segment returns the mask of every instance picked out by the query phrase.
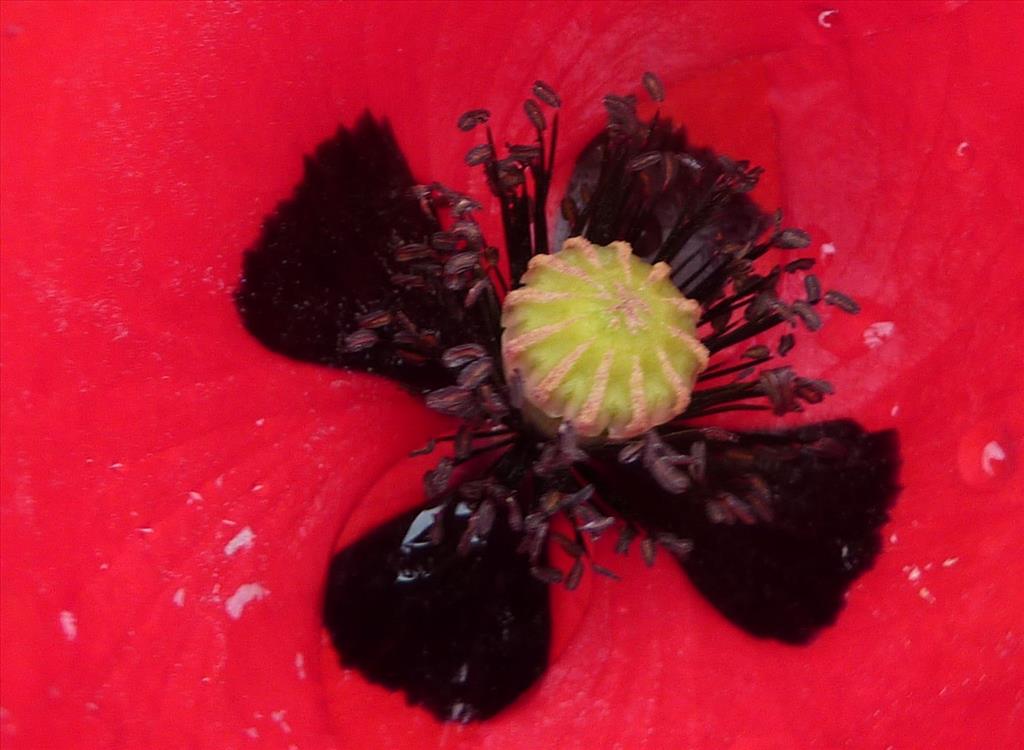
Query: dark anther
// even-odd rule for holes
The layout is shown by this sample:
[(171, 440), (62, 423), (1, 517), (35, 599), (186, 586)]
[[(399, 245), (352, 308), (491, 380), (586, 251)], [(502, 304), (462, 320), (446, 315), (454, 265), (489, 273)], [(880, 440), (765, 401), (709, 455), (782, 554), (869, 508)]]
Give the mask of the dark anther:
[(452, 474), (454, 467), (454, 461), (448, 457), (444, 457), (438, 463), (434, 469), (425, 473), (424, 478), (424, 488), (426, 496), (430, 499), (436, 498), (443, 494), (447, 490)]
[(597, 574), (611, 579), (615, 581), (619, 581), (621, 580), (620, 576), (610, 569), (608, 568), (592, 562), (591, 567), (592, 571)]
[(551, 107), (558, 108), (561, 106), (561, 101), (558, 95), (550, 85), (543, 81), (538, 80), (534, 83), (532, 91), (534, 95), (541, 101)]
[(690, 459), (687, 468), (692, 479), (696, 482), (703, 483), (706, 475), (707, 459), (707, 444), (703, 441), (695, 441), (690, 449)]
[(524, 384), (521, 373), (517, 370), (514, 370), (508, 377), (509, 399), (511, 406), (518, 410), (522, 409), (525, 399)]
[(771, 401), (775, 414), (780, 416), (793, 411), (798, 411), (800, 407), (796, 403), (794, 391), (794, 378), (792, 368), (784, 367), (762, 371), (758, 381), (765, 394)]
[(491, 287), (490, 281), (486, 278), (481, 278), (472, 285), (466, 295), (464, 305), (467, 309), (473, 307), (487, 289)]
[(450, 369), (458, 369), (473, 361), (486, 356), (487, 352), (483, 346), (475, 343), (462, 344), (448, 348), (441, 354), (441, 361), (444, 366)]
[(806, 231), (795, 228), (790, 228), (782, 231), (775, 235), (773, 239), (773, 246), (783, 249), (798, 249), (807, 247), (811, 241), (810, 235)]
[(456, 386), (449, 386), (426, 393), (425, 402), (428, 407), (444, 415), (465, 418), (475, 416), (477, 412), (477, 405), (472, 391)]
[(754, 321), (768, 314), (779, 300), (773, 293), (765, 291), (758, 294), (747, 306), (744, 311), (744, 317), (749, 321)]
[(432, 248), (425, 244), (421, 243), (411, 243), (400, 246), (396, 249), (394, 255), (395, 259), (399, 262), (408, 262), (434, 258), (435, 254)]
[(637, 533), (636, 528), (630, 524), (622, 525), (616, 544), (615, 549), (616, 554), (627, 554), (632, 542), (635, 538)]
[(352, 353), (364, 351), (374, 346), (379, 341), (379, 337), (373, 330), (362, 329), (354, 332), (346, 336), (344, 340), (345, 351)]
[(488, 122), (491, 113), (485, 109), (474, 109), (466, 112), (459, 117), (457, 124), (459, 129), (465, 132), (470, 131), (479, 125)]
[(464, 160), (467, 166), (476, 166), (493, 160), (494, 157), (492, 147), (488, 144), (480, 144), (469, 150), (464, 158)]
[(659, 77), (654, 72), (646, 71), (642, 77), (642, 82), (643, 86), (653, 101), (660, 103), (664, 101), (665, 95), (664, 87)]
[(457, 275), (475, 269), (479, 264), (479, 254), (474, 251), (464, 251), (455, 254), (445, 262), (444, 269), (444, 273), (450, 275)]
[(538, 131), (542, 131), (546, 129), (546, 120), (542, 111), (537, 103), (532, 99), (527, 99), (524, 103), (524, 110), (531, 123)]
[(563, 534), (556, 532), (551, 532), (550, 538), (571, 557), (578, 558), (586, 553), (582, 545), (575, 541), (570, 539)]
[(809, 270), (815, 265), (815, 259), (807, 257), (805, 258), (800, 258), (787, 263), (784, 268), (785, 272), (790, 273)]
[(559, 448), (563, 456), (568, 460), (572, 462), (584, 461), (588, 455), (580, 448), (577, 434), (570, 420), (566, 420), (561, 423), (558, 430), (559, 440)]
[(492, 418), (499, 419), (505, 416), (509, 413), (508, 405), (499, 392), (491, 385), (484, 383), (479, 386), (477, 391), (480, 402), (484, 409)]
[(409, 455), (412, 457), (431, 454), (435, 450), (437, 441), (431, 437), (427, 442), (423, 448), (412, 450)]
[(806, 301), (810, 304), (816, 304), (822, 299), (822, 294), (820, 282), (815, 275), (807, 275), (804, 279), (805, 286), (807, 297)]
[(356, 323), (360, 328), (369, 329), (376, 329), (385, 327), (391, 324), (393, 317), (390, 311), (384, 310), (374, 310), (356, 318)]
[(671, 494), (681, 494), (691, 485), (690, 478), (676, 467), (671, 458), (663, 456), (655, 460), (649, 467), (656, 482), (667, 492)]
[(820, 317), (808, 303), (799, 300), (792, 303), (791, 308), (803, 322), (808, 330), (813, 332), (819, 330), (823, 324)]
[(693, 545), (692, 541), (683, 539), (673, 534), (667, 533), (659, 533), (656, 538), (657, 543), (678, 557), (683, 558), (687, 557), (693, 549)]
[(530, 568), (531, 575), (546, 584), (556, 584), (562, 581), (563, 575), (560, 570), (547, 566), (534, 566)]
[(654, 540), (649, 537), (645, 537), (640, 543), (642, 557), (646, 565), (649, 567), (653, 566), (656, 556), (656, 545)]
[(443, 252), (450, 252), (455, 250), (459, 244), (459, 238), (455, 233), (447, 231), (439, 231), (431, 235), (430, 240), (430, 245), (436, 250)]
[(655, 165), (662, 161), (662, 154), (659, 152), (647, 152), (638, 155), (630, 160), (626, 165), (627, 172), (639, 172)]
[(860, 312), (860, 307), (857, 302), (850, 297), (840, 292), (834, 290), (830, 290), (825, 294), (824, 299), (827, 304), (834, 306), (850, 314), (856, 314)]
[(506, 508), (506, 521), (510, 529), (517, 533), (521, 532), (524, 527), (524, 520), (517, 500), (515, 496), (510, 494), (505, 497), (504, 501)]
[(491, 357), (484, 356), (466, 365), (459, 374), (457, 379), (457, 383), (460, 387), (468, 389), (474, 389), (483, 383), (490, 377), (494, 370), (494, 363)]
[[(469, 425), (464, 423), (460, 427), (456, 435), (455, 442), (455, 456), (457, 460), (464, 461), (469, 458), (472, 450), (473, 438), (472, 430)], [(460, 488), (460, 493), (464, 495), (474, 484), (470, 482), (466, 482)]]
[(542, 152), (539, 146), (534, 144), (522, 145), (518, 144), (508, 146), (508, 153), (510, 158), (528, 164), (536, 161), (542, 158)]
[(584, 570), (583, 562), (581, 558), (576, 558), (565, 580), (565, 586), (567, 590), (572, 591), (576, 589), (581, 581)]

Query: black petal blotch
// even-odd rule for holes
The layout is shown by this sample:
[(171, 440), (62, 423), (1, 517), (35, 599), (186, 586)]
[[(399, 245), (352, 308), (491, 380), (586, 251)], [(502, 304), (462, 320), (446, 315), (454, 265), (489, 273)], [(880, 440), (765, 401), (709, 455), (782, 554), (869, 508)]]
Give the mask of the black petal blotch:
[[(769, 523), (742, 524), (702, 523), (695, 528), (693, 551), (683, 565), (695, 585), (725, 616), (750, 633), (793, 643), (807, 642), (823, 627), (833, 623), (844, 606), (846, 589), (873, 564), (881, 548), (881, 527), (888, 519), (888, 510), (897, 495), (898, 447), (895, 431), (868, 433), (849, 420), (811, 425), (778, 435), (746, 435), (740, 444), (751, 449), (774, 498), (775, 518)], [(725, 475), (711, 480), (727, 487), (736, 475)]]
[[(867, 432), (852, 420), (836, 420), (779, 432), (740, 433), (735, 441), (709, 445), (706, 480), (686, 495), (669, 495), (641, 472), (629, 471), (604, 479), (614, 485), (616, 511), (654, 533), (667, 532), (692, 542), (692, 550), (680, 563), (699, 591), (728, 619), (750, 634), (796, 644), (808, 642), (824, 627), (833, 624), (843, 607), (847, 588), (873, 564), (881, 548), (881, 530), (898, 490), (899, 449), (895, 431)], [(741, 499), (749, 493), (751, 477), (757, 477), (772, 518), (749, 523), (715, 521), (708, 517), (707, 504), (722, 496)]]
[[(547, 667), (551, 632), (548, 587), (530, 574), (528, 558), (516, 551), (521, 537), (497, 522), (485, 539), (475, 539), (459, 553), (459, 542), (465, 532), (469, 510), (455, 503), (413, 510), (382, 524), (336, 554), (328, 572), (323, 619), (344, 666), (358, 669), (367, 679), (391, 689), (403, 690), (411, 704), (421, 704), (442, 720), (463, 721), (486, 719), (512, 703), (537, 680)], [(444, 533), (437, 539), (438, 514)]]
[(394, 274), (407, 270), (394, 260), (395, 247), (404, 242), (421, 242), (439, 229), (438, 223), (424, 211), (412, 191), (415, 181), (389, 124), (365, 113), (352, 129), (343, 127), (306, 159), (303, 178), (291, 198), (281, 203), (265, 221), (258, 242), (245, 253), (242, 280), (234, 298), (245, 327), (267, 348), (299, 360), (378, 373), (395, 379), (417, 392), (449, 383), (449, 376), (434, 358), (419, 356), (415, 346), (404, 354), (396, 330), (409, 334), (398, 322), (372, 333), (380, 342), (367, 348), (353, 347), (347, 337), (360, 330), (360, 319), (379, 311), (413, 325), (417, 334), (437, 339), (440, 345), (460, 342), (476, 328), (465, 311), (430, 289), (392, 282)]

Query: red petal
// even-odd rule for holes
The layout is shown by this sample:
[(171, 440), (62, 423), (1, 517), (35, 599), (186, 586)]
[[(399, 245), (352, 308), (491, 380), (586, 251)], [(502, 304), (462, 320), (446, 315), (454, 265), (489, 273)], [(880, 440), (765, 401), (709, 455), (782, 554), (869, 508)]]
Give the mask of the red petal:
[[(1016, 66), (1024, 24), (1014, 4), (844, 3), (830, 16), (817, 4), (596, 5), (62, 4), (3, 6), (3, 669), (0, 736), (12, 747), (332, 746), (333, 738), (404, 747), (473, 746), (483, 740), (500, 747), (1001, 747), (1021, 734), (1020, 528), (1022, 404), (1019, 388), (1022, 179), (1016, 142), (1024, 127)], [(481, 181), (458, 165), (472, 138), (454, 131), (454, 118), (473, 105), (491, 107), (495, 132), (523, 136), (519, 101), (537, 76), (552, 82), (565, 101), (565, 154), (572, 154), (598, 126), (598, 94), (629, 88), (650, 67), (670, 85), (669, 110), (686, 120), (696, 141), (766, 164), (771, 181), (757, 194), (836, 249), (821, 269), (824, 281), (858, 297), (865, 312), (855, 318), (833, 311), (823, 332), (790, 355), (840, 389), (814, 416), (853, 414), (873, 428), (896, 424), (905, 448), (904, 490), (880, 564), (856, 586), (841, 622), (808, 649), (793, 649), (752, 640), (731, 628), (666, 564), (646, 574), (637, 561), (601, 560), (625, 574), (625, 583), (595, 582), (587, 615), (539, 688), (504, 718), (460, 733), (442, 728), (348, 675), (332, 685), (336, 718), (327, 717), (319, 662), (318, 591), (326, 559), (340, 524), (384, 471), (437, 426), (414, 402), (380, 381), (290, 363), (265, 352), (241, 330), (229, 300), (243, 248), (256, 237), (258, 222), (299, 178), (302, 154), (366, 106), (390, 116), (418, 174), (483, 193)], [(876, 349), (865, 345), (864, 329), (881, 321), (895, 324)]]

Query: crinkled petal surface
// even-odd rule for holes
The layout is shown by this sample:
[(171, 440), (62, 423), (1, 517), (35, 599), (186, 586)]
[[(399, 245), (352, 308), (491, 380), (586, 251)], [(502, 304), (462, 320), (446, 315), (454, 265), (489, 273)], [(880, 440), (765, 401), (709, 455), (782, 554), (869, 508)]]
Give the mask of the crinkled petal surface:
[[(1024, 21), (1013, 3), (922, 3), (818, 4), (484, 5), (5, 3), (2, 10), (3, 481), (0, 730), (4, 747), (523, 747), (770, 748), (1005, 747), (1024, 732), (1019, 534), (1022, 518), (1021, 288), (1019, 135), (1024, 123), (1016, 63)], [(573, 595), (581, 613), (537, 687), (492, 721), (459, 730), (337, 667), (320, 631), (321, 584), (339, 532), (375, 498), (400, 494), (414, 504), (419, 472), (391, 469), (441, 425), (393, 383), (283, 359), (246, 333), (231, 304), (244, 249), (256, 242), (261, 222), (299, 183), (305, 155), (367, 108), (389, 119), (414, 175), (485, 195), (481, 178), (460, 165), (473, 140), (452, 127), (463, 110), (486, 105), (498, 134), (525, 138), (520, 99), (538, 76), (550, 81), (563, 97), (563, 171), (600, 125), (599, 95), (632, 89), (644, 69), (656, 69), (668, 85), (667, 109), (687, 124), (691, 139), (768, 168), (757, 200), (811, 230), (823, 280), (858, 297), (861, 316), (829, 315), (824, 332), (789, 355), (809, 376), (832, 379), (839, 393), (814, 412), (816, 420), (852, 414), (870, 430), (898, 427), (904, 454), (900, 496), (877, 565), (854, 585), (840, 623), (800, 649), (751, 638), (727, 623), (667, 559), (646, 573), (636, 555), (615, 559), (608, 543), (596, 553), (626, 581), (599, 580)], [(555, 629), (568, 596), (554, 592)], [(382, 506), (367, 528), (397, 512)]]

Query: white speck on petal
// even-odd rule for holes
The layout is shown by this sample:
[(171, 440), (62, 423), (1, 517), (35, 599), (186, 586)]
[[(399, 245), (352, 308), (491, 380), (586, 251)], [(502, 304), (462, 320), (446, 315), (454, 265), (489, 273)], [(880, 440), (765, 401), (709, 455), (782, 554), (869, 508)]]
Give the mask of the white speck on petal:
[(70, 610), (62, 610), (59, 615), (60, 625), (65, 637), (69, 642), (75, 640), (77, 636), (77, 618)]
[(891, 416), (894, 417), (898, 416), (898, 415), (900, 411), (900, 407), (898, 404), (894, 404), (890, 411)]
[(231, 556), (240, 550), (250, 548), (255, 538), (255, 535), (249, 526), (245, 526), (225, 545), (224, 550), (225, 555)]
[(914, 582), (920, 579), (922, 573), (921, 569), (917, 566), (913, 566), (909, 571), (907, 576), (909, 581)]
[(927, 587), (921, 587), (918, 593), (920, 597), (929, 603), (935, 603), (935, 598)]
[(261, 600), (269, 595), (269, 591), (258, 583), (250, 583), (241, 585), (225, 602), (225, 609), (227, 613), (231, 618), (236, 620), (241, 617), (245, 608), (250, 602)]
[(297, 652), (295, 656), (294, 662), (297, 675), (300, 680), (305, 680), (307, 676), (305, 665), (304, 655), (300, 652)]
[(950, 557), (943, 561), (942, 566), (945, 568), (949, 568), (955, 565), (959, 561), (959, 557)]
[(265, 422), (265, 418), (260, 418), (255, 421), (255, 426), (260, 427), (264, 426)]
[(834, 243), (829, 242), (827, 243), (823, 243), (820, 248), (822, 256), (830, 256), (835, 254), (837, 250)]
[(956, 152), (957, 156), (964, 157), (967, 153), (970, 147), (970, 143), (967, 141), (963, 141), (957, 145)]
[(995, 469), (992, 464), (993, 461), (1006, 461), (1006, 454), (1002, 446), (997, 441), (990, 441), (983, 447), (981, 459), (981, 466), (983, 471), (989, 476), (995, 476)]
[(119, 471), (124, 468), (124, 464), (120, 462), (114, 462), (109, 465), (109, 469), (116, 471)]
[(823, 28), (832, 28), (832, 24), (829, 19), (834, 15), (838, 13), (838, 10), (833, 9), (829, 9), (819, 13), (817, 17), (817, 23)]
[(253, 739), (259, 739), (260, 736), (258, 730), (254, 727), (250, 727), (245, 730), (245, 734), (249, 737)]
[(898, 536), (896, 533), (892, 533), (889, 538), (890, 543), (895, 545), (898, 541)]
[(180, 608), (180, 607), (184, 607), (186, 596), (186, 592), (184, 588), (178, 588), (175, 592), (172, 598), (173, 603)]
[(261, 492), (264, 488), (264, 484), (258, 482), (254, 484), (250, 487), (251, 492), (256, 493)]
[(865, 345), (872, 349), (876, 349), (882, 345), (884, 341), (892, 336), (895, 330), (895, 323), (891, 321), (879, 321), (868, 326), (863, 333), (863, 338)]
[(202, 494), (197, 491), (190, 491), (188, 494), (188, 504), (194, 504), (192, 503), (202, 502), (204, 498), (203, 498)]
[(285, 709), (271, 712), (270, 716), (273, 721), (278, 724), (281, 730), (285, 734), (290, 734), (292, 730), (287, 721), (285, 721), (286, 712)]

